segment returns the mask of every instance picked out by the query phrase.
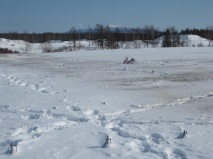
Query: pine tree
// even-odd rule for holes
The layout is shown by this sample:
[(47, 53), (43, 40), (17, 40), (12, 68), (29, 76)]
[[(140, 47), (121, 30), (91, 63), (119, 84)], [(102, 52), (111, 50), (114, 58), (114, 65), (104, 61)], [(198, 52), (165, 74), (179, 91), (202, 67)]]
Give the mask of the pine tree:
[(162, 43), (162, 47), (171, 47), (171, 38), (170, 31), (171, 30), (167, 29), (164, 35), (163, 42)]

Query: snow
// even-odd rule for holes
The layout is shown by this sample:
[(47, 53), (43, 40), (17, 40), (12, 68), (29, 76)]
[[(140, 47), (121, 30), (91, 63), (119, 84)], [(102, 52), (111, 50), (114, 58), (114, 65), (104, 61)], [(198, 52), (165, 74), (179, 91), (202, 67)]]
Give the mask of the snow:
[[(83, 50), (68, 52), (41, 54), (36, 53), (24, 54), (5, 54), (0, 56), (0, 159), (10, 158), (23, 159), (33, 158), (38, 159), (49, 158), (62, 159), (103, 158), (126, 159), (133, 158), (137, 159), (141, 158), (146, 159), (155, 158), (159, 159), (166, 158), (170, 159), (177, 158), (187, 159), (206, 158), (212, 158), (213, 152), (213, 133), (213, 107), (212, 103), (213, 91), (213, 49), (209, 47), (187, 47), (183, 48), (159, 48), (104, 50)], [(17, 150), (11, 154), (7, 151), (11, 143), (18, 143)], [(123, 64), (123, 60), (127, 57), (136, 59), (135, 64)], [(107, 135), (111, 139), (111, 143), (105, 144)], [(183, 130), (187, 130), (187, 135), (183, 137)]]
[(0, 38), (0, 48), (8, 48), (10, 50), (15, 51), (22, 52), (22, 48), (24, 47), (24, 43), (26, 43), (22, 40), (12, 40)]
[[(26, 49), (27, 49), (27, 53), (40, 53), (45, 52), (41, 49), (44, 47), (47, 47), (53, 50), (59, 50), (60, 52), (60, 49), (65, 50), (62, 52), (69, 51), (71, 47), (73, 51), (73, 49), (74, 45), (72, 41), (51, 40), (45, 43), (28, 43), (22, 40), (11, 40), (0, 38), (0, 48), (6, 48), (13, 51), (17, 51), (20, 53), (26, 53)], [(181, 35), (180, 37), (180, 41), (184, 43), (184, 47), (205, 47), (209, 46), (209, 41), (206, 39), (196, 35)], [(133, 42), (119, 42), (119, 47), (124, 49), (143, 48), (147, 48), (147, 45), (148, 45), (149, 48), (158, 47), (162, 47), (163, 37), (161, 37), (157, 39), (156, 40), (157, 43), (153, 46), (152, 44), (148, 44), (144, 43), (143, 41), (139, 40), (137, 40)], [(94, 41), (90, 41), (85, 39), (82, 40), (77, 40), (76, 43), (76, 47), (80, 47), (79, 46), (85, 50), (97, 50), (101, 48)]]
[(186, 42), (187, 46), (200, 47), (209, 46), (209, 42), (208, 40), (197, 35), (182, 35), (181, 38), (181, 40)]
[[(183, 42), (183, 47), (207, 47), (209, 46), (209, 42), (208, 40), (197, 35), (180, 35), (180, 42)], [(163, 36), (155, 40), (159, 41), (158, 46), (159, 47), (163, 46), (162, 45), (163, 40)], [(212, 48), (212, 44), (210, 44), (211, 46)]]

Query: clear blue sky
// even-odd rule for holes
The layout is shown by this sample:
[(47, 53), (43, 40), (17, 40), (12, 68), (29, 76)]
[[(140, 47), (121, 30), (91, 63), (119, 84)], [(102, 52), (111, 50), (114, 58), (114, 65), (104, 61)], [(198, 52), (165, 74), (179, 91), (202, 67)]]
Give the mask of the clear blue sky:
[(146, 25), (153, 25), (157, 27), (161, 30), (163, 30), (167, 27), (174, 26), (179, 30), (187, 28), (204, 28), (210, 25), (213, 25), (213, 0), (0, 0), (0, 32), (5, 32), (14, 31), (21, 32), (25, 31), (32, 32), (44, 32), (48, 31), (55, 32), (67, 32), (73, 25), (76, 29), (83, 28), (88, 28), (88, 26), (94, 27), (97, 23), (105, 25), (116, 25), (128, 27), (143, 27)]

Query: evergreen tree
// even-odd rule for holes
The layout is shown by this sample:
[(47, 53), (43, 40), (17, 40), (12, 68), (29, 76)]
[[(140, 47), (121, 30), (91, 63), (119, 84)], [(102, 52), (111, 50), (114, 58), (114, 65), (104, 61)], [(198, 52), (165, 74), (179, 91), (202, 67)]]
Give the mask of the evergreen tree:
[(163, 38), (162, 47), (171, 47), (171, 39), (170, 30), (168, 29), (167, 28)]

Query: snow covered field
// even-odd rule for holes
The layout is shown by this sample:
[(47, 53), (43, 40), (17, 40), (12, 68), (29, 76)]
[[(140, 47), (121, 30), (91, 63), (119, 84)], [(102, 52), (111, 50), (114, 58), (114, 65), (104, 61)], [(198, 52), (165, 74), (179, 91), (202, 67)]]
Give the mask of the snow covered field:
[[(38, 54), (8, 54), (0, 55), (0, 158), (32, 159), (86, 159), (102, 159), (106, 158), (123, 159), (172, 159), (176, 158), (185, 159), (211, 159), (213, 155), (213, 83), (213, 48), (150, 48), (148, 49), (132, 49), (81, 51), (77, 51), (62, 53)], [(7, 150), (11, 143), (18, 143), (17, 151), (10, 154)], [(137, 62), (133, 64), (123, 64), (124, 57), (134, 58)], [(111, 143), (105, 145), (106, 135), (111, 139)], [(187, 130), (187, 135), (183, 138), (183, 130)]]

